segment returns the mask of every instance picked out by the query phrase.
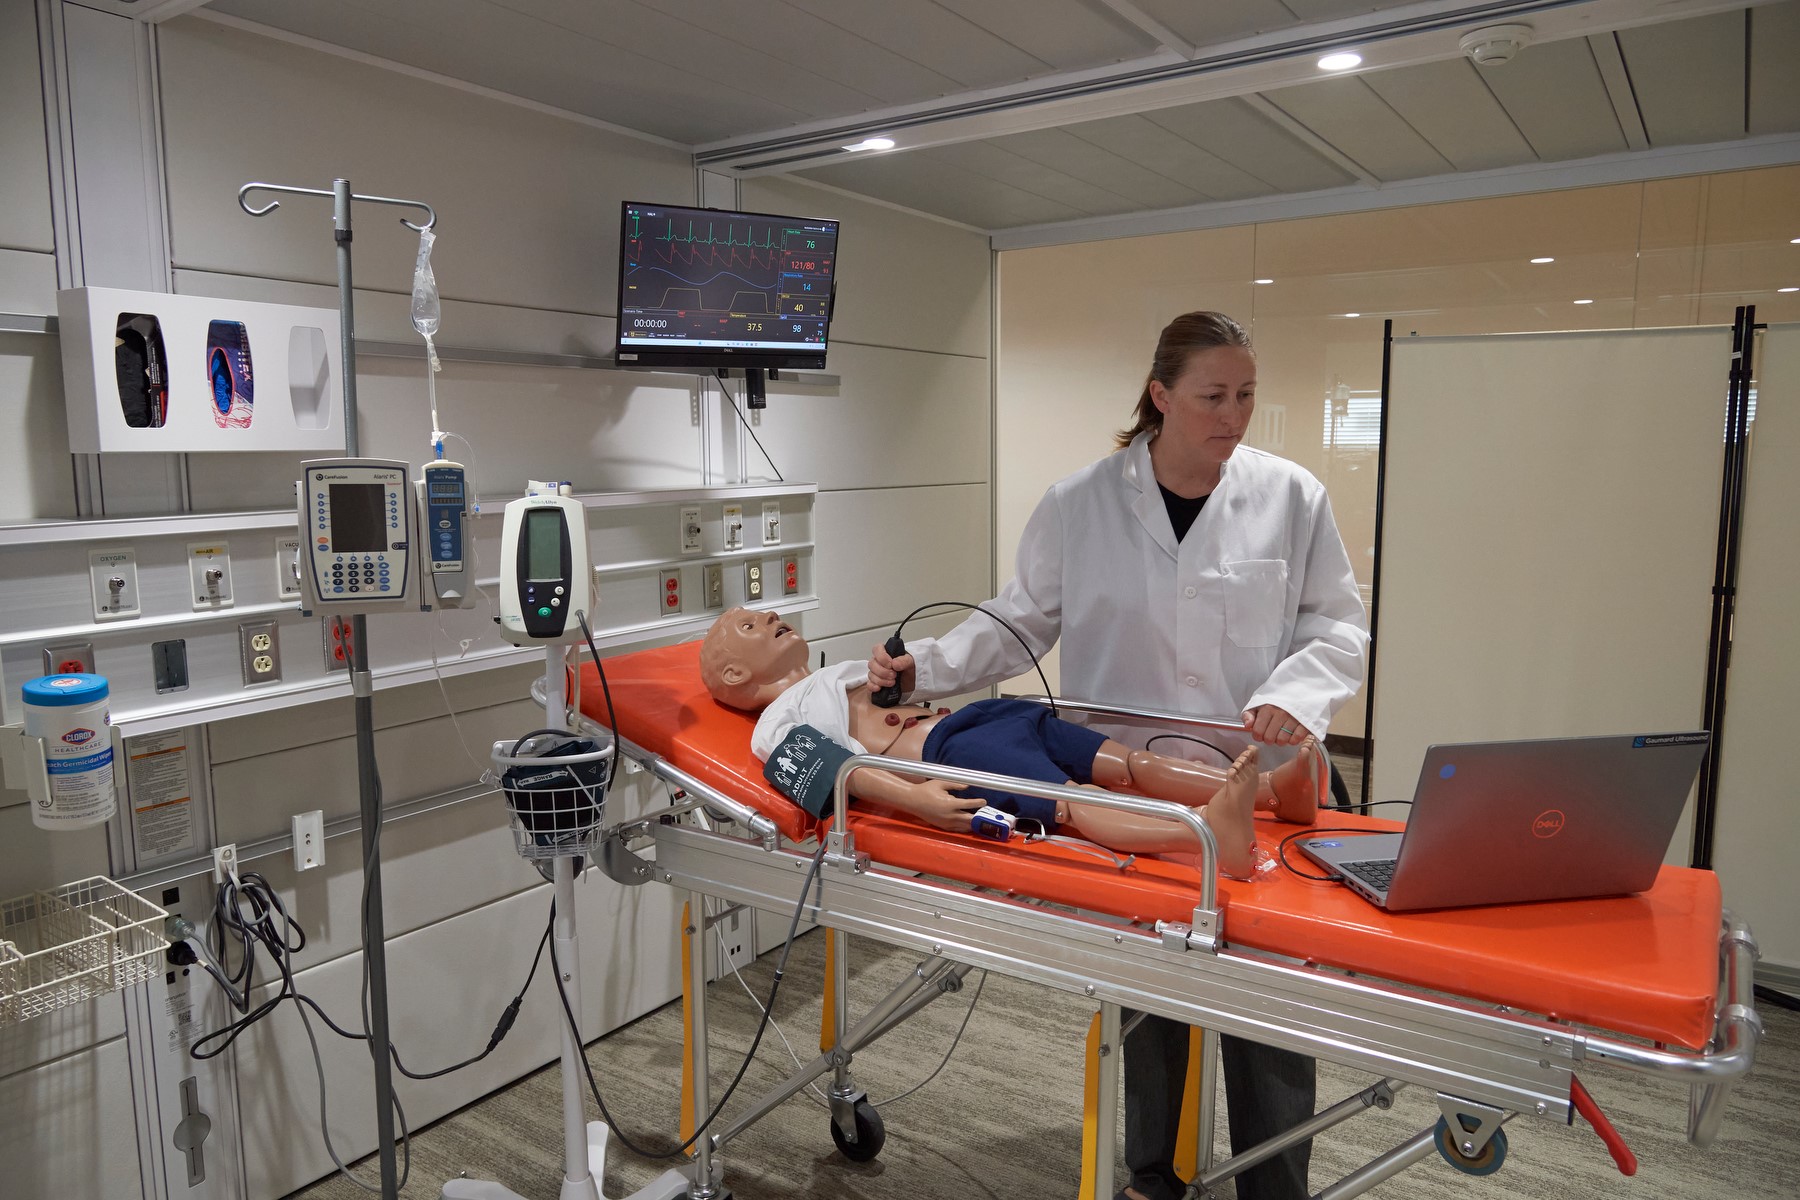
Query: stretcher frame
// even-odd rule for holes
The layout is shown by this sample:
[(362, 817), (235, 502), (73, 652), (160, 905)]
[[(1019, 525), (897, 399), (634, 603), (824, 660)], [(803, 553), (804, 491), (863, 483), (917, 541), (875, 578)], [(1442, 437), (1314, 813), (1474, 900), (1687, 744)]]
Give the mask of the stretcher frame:
[[(872, 1111), (850, 1070), (855, 1054), (946, 993), (976, 968), (1090, 998), (1099, 1005), (1098, 1106), (1091, 1116), (1081, 1195), (1105, 1200), (1114, 1188), (1117, 1086), (1125, 1009), (1168, 1017), (1206, 1030), (1208, 1050), (1220, 1033), (1241, 1037), (1366, 1071), (1381, 1080), (1278, 1137), (1215, 1165), (1210, 1162), (1213, 1054), (1202, 1059), (1199, 1173), (1190, 1198), (1369, 1108), (1388, 1108), (1396, 1091), (1411, 1085), (1435, 1092), (1442, 1119), (1314, 1194), (1324, 1200), (1349, 1200), (1435, 1153), (1469, 1174), (1491, 1173), (1505, 1157), (1504, 1124), (1523, 1114), (1571, 1123), (1577, 1110), (1594, 1124), (1626, 1174), (1631, 1155), (1576, 1080), (1578, 1067), (1598, 1063), (1690, 1084), (1687, 1140), (1702, 1148), (1716, 1139), (1729, 1091), (1752, 1062), (1762, 1029), (1751, 994), (1756, 946), (1748, 927), (1725, 912), (1719, 934), (1719, 987), (1710, 1043), (1697, 1053), (1641, 1044), (1492, 1004), (1462, 1000), (1229, 945), (1216, 900), (1216, 848), (1209, 827), (1186, 806), (875, 755), (855, 755), (841, 766), (834, 791), (834, 817), (813, 873), (814, 853), (784, 847), (773, 821), (660, 757), (619, 737), (619, 751), (686, 796), (666, 809), (610, 831), (597, 858), (611, 877), (633, 885), (655, 880), (689, 892), (689, 914), (704, 914), (704, 900), (793, 913), (811, 881), (802, 916), (828, 928), (827, 1050), (762, 1096), (746, 1113), (696, 1142), (689, 1197), (699, 1200), (727, 1197), (719, 1153), (726, 1143), (814, 1081), (830, 1074), (829, 1102), (839, 1146), (852, 1154)], [(848, 776), (860, 766), (1154, 815), (1193, 827), (1200, 841), (1199, 900), (1188, 923), (1156, 922), (1154, 929), (1106, 915), (1055, 910), (951, 880), (887, 870), (857, 850), (848, 819)], [(923, 955), (909, 977), (851, 1025), (848, 995), (851, 933)], [(687, 1113), (709, 1112), (704, 918), (690, 918), (686, 934), (703, 938), (686, 957), (690, 1038)], [(1242, 729), (1239, 724), (1060, 699), (1057, 707), (1162, 724)], [(698, 806), (744, 830), (743, 837), (679, 821), (679, 815)], [(653, 861), (636, 852), (647, 834), (654, 847)], [(602, 736), (612, 731), (576, 718)]]

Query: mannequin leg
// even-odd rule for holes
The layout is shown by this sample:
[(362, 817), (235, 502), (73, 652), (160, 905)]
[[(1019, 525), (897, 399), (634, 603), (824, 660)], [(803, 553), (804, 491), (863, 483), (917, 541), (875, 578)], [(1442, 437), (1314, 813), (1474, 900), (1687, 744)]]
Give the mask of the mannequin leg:
[[(1092, 770), (1093, 782), (1110, 790), (1127, 791), (1195, 806), (1207, 804), (1225, 779), (1226, 770), (1209, 764), (1142, 751), (1134, 751), (1109, 738), (1097, 753)], [(1273, 813), (1281, 821), (1311, 825), (1316, 818), (1317, 801), (1308, 761), (1314, 739), (1307, 738), (1298, 757), (1258, 776), (1255, 810)]]
[[(1223, 784), (1213, 786), (1206, 796), (1204, 816), (1217, 840), (1221, 872), (1240, 878), (1248, 878), (1253, 867), (1254, 817), (1257, 782), (1255, 767), (1257, 748), (1248, 747), (1225, 773)], [(1172, 822), (1076, 802), (1069, 806), (1068, 824), (1084, 838), (1117, 851), (1135, 853), (1192, 852), (1195, 848), (1194, 835), (1186, 828)], [(1199, 806), (1185, 795), (1154, 793), (1141, 779), (1137, 787), (1151, 797)], [(1096, 758), (1095, 783), (1104, 783)], [(1190, 796), (1196, 784), (1188, 780), (1185, 790)]]

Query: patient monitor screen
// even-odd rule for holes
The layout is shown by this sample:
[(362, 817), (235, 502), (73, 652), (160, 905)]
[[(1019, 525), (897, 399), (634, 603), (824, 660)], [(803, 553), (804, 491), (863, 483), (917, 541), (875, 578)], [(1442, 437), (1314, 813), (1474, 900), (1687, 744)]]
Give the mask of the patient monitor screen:
[(531, 509), (525, 514), (526, 554), (526, 578), (531, 581), (552, 581), (562, 579), (564, 572), (562, 549), (563, 517), (560, 510), (553, 508)]
[(835, 220), (627, 203), (622, 215), (619, 350), (692, 351), (758, 366), (758, 358), (824, 357), (830, 319), (838, 226)]
[(348, 484), (330, 483), (329, 490), (331, 549), (333, 553), (367, 553), (387, 550), (387, 517), (385, 509), (386, 486), (379, 484)]

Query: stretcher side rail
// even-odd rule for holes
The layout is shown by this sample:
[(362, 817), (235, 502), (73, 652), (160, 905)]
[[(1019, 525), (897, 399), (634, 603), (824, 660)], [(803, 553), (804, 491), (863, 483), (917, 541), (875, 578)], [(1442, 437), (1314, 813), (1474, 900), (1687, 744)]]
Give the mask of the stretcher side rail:
[(930, 764), (875, 755), (853, 755), (839, 767), (834, 788), (834, 820), (828, 840), (828, 861), (860, 870), (848, 824), (848, 786), (851, 775), (859, 768), (878, 768), (898, 773), (1011, 792), (1043, 798), (1104, 807), (1176, 822), (1188, 826), (1201, 845), (1196, 864), (1201, 899), (1193, 911), (1191, 931), (1183, 940), (1204, 951), (1216, 951), (1223, 931), (1217, 900), (1217, 842), (1210, 827), (1195, 809), (1176, 803), (1122, 795), (1071, 786), (1049, 784), (940, 764)]

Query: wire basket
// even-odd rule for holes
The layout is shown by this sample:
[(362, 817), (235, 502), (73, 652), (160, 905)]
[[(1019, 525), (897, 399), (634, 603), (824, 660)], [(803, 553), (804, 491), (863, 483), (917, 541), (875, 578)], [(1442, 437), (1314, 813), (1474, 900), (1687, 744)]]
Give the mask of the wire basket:
[(93, 877), (49, 891), (39, 891), (0, 903), (0, 1027), (14, 1024), (148, 980), (157, 973), (167, 942), (162, 933), (168, 913), (106, 877)]
[(487, 780), (502, 791), (508, 804), (517, 853), (529, 861), (590, 854), (601, 839), (605, 789), (612, 769), (613, 745), (580, 734), (540, 731), (514, 741), (494, 743), (492, 754), (494, 766)]

